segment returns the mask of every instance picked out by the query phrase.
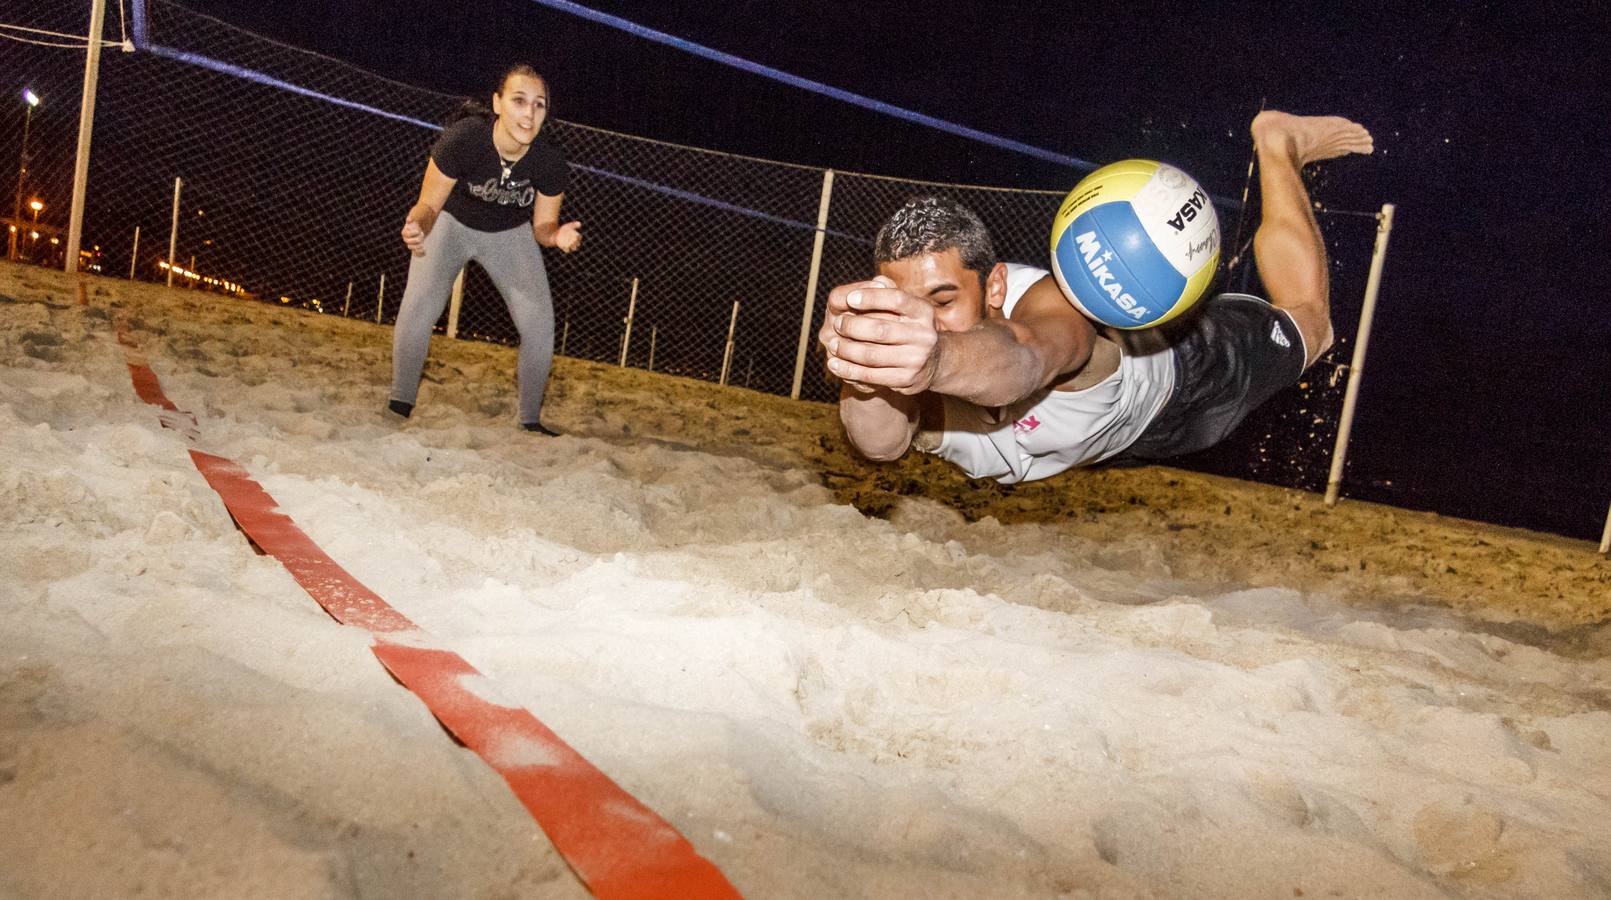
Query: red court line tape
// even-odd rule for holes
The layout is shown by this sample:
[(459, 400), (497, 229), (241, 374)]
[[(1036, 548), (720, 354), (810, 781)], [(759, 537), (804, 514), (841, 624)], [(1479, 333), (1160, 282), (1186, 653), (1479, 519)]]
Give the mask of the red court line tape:
[(240, 467), (228, 459), (192, 449), (189, 456), (208, 483), (218, 494), (239, 526), (263, 551), (279, 560), (301, 586), (337, 621), (379, 633), (415, 630), (415, 624), (358, 581), (319, 548), (291, 519), (278, 511), (274, 499)]
[(524, 709), (499, 706), (474, 695), (464, 687), (463, 678), (480, 674), (454, 653), (393, 643), (382, 637), (372, 649), (389, 670), (406, 686), (428, 700), (434, 715), (469, 747), (489, 762), (503, 777), (592, 891), (600, 897), (652, 900), (659, 898), (738, 898), (739, 894), (712, 863), (699, 856), (687, 839), (628, 794)]
[[(289, 517), (279, 512), (276, 501), (238, 465), (223, 457), (191, 449), (191, 459), (248, 537), (282, 564), (298, 582), (336, 621), (365, 628), (377, 635), (371, 650), (396, 679), (419, 697), (442, 724), (502, 776), (577, 875), (595, 896), (612, 900), (652, 900), (656, 898), (737, 898), (741, 896), (713, 863), (701, 856), (683, 835), (595, 767), (525, 709), (501, 705), (481, 697), (465, 686), (465, 678), (484, 677), (457, 653), (418, 645), (429, 636), (330, 558)], [(170, 403), (149, 365), (137, 358), (133, 341), (120, 330), (135, 391), (145, 401), (175, 415), (194, 417)], [(387, 637), (408, 634), (407, 643)]]
[[(159, 420), (163, 427), (177, 431), (194, 443), (200, 439), (199, 426), (194, 414), (177, 408), (166, 396), (155, 374), (149, 367), (136, 344), (124, 328), (120, 325), (117, 332), (117, 339), (124, 348), (125, 360), (136, 394), (142, 401), (162, 409)], [(80, 281), (80, 296), (83, 296), (84, 287)]]

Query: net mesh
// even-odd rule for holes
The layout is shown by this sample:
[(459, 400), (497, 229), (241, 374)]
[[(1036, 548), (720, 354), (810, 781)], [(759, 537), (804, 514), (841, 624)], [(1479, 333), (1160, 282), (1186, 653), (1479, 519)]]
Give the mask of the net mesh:
[[(121, 53), (116, 45), (128, 28), (114, 7), (108, 14), (100, 80), (84, 230), (85, 270), (166, 281), (175, 178), (182, 179), (175, 251), (176, 283), (226, 302), (247, 298), (390, 324), (397, 312), (410, 259), (397, 233), (414, 198), (436, 130), (463, 99), (402, 84), (247, 32), (161, 0), (149, 3), (149, 37), (162, 51)], [(544, 129), (574, 167), (562, 216), (583, 221), (583, 251), (545, 254), (555, 298), (557, 350), (567, 356), (634, 366), (695, 378), (728, 382), (782, 395), (792, 390), (824, 170), (681, 146), (555, 120)], [(1376, 224), (1368, 217), (1328, 217), (1323, 223), (1331, 251), (1338, 345), (1305, 381), (1267, 404), (1225, 444), (1185, 462), (1192, 467), (1296, 487), (1321, 488), (1344, 389), (1339, 363), (1346, 361)], [(801, 389), (804, 399), (833, 400), (814, 338), (831, 287), (869, 275), (872, 237), (887, 214), (914, 193), (952, 195), (980, 212), (1004, 259), (1042, 261), (1058, 193), (950, 185), (835, 172)], [(6, 40), (6, 97), (30, 87), (45, 99), (29, 118), (19, 258), (59, 267), (70, 197), (83, 50)], [(472, 264), (457, 325), (458, 337), (513, 344), (519, 338), (492, 282)], [(0, 21), (42, 31), (84, 34), (89, 15), (71, 4), (0, 5)], [(6, 149), (17, 160), (26, 114), (22, 103), (6, 103)], [(1228, 241), (1236, 214), (1220, 211)], [(43, 202), (35, 229), (29, 198)]]

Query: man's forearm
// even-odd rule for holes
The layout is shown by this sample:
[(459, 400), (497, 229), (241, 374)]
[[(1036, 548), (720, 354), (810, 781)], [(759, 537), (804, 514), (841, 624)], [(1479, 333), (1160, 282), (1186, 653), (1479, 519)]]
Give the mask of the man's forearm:
[(1020, 342), (1007, 324), (996, 322), (988, 322), (968, 331), (940, 333), (936, 349), (937, 369), (929, 390), (988, 407), (1009, 405), (1046, 386), (1054, 372), (1046, 372), (1042, 356)]
[(868, 393), (845, 384), (841, 390), (840, 413), (847, 437), (860, 454), (874, 461), (891, 461), (906, 453), (918, 425), (919, 397), (903, 395), (882, 388)]

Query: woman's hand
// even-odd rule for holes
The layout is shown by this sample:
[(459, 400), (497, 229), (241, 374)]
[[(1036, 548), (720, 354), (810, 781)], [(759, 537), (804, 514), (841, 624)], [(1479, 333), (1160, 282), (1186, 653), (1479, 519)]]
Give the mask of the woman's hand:
[(419, 223), (412, 218), (407, 218), (401, 230), (401, 236), (404, 243), (415, 256), (423, 256), (426, 231)]
[(571, 253), (580, 247), (582, 239), (580, 230), (581, 224), (579, 220), (574, 220), (560, 226), (553, 234), (553, 246), (565, 253)]
[(406, 215), (404, 225), (401, 230), (401, 238), (414, 256), (425, 256), (424, 243), (431, 230), (438, 215), (447, 201), (457, 180), (448, 177), (437, 168), (434, 160), (430, 160), (427, 164), (419, 198)]

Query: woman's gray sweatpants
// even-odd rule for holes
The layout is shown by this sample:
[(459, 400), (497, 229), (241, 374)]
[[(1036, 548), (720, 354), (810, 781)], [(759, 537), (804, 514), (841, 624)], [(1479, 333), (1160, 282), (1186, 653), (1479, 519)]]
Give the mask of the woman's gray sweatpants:
[(519, 423), (538, 423), (552, 361), (554, 337), (553, 304), (542, 256), (529, 223), (501, 232), (482, 232), (467, 227), (444, 212), (439, 214), (424, 243), (424, 256), (412, 256), (401, 307), (395, 324), (392, 399), (414, 405), (433, 329), (449, 301), (453, 282), (465, 264), (473, 259), (486, 271), (503, 298), (520, 337), (518, 361)]

